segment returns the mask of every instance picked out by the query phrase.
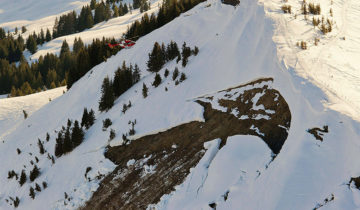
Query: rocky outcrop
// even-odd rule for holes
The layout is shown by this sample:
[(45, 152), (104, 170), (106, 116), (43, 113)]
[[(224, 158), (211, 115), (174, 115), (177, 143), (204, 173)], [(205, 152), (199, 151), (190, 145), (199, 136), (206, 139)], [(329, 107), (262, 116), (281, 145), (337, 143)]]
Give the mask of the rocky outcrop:
[(114, 171), (103, 179), (98, 189), (82, 209), (145, 209), (150, 204), (157, 203), (163, 195), (172, 192), (175, 186), (181, 184), (189, 173), (189, 170), (197, 164), (205, 152), (203, 143), (220, 137), (222, 146), (226, 144), (226, 140), (229, 136), (238, 135), (254, 135), (262, 138), (276, 156), (279, 152), (287, 137), (291, 119), (291, 114), (287, 103), (277, 90), (271, 88), (272, 78), (255, 80), (249, 83), (195, 99), (194, 102), (198, 103), (204, 107), (204, 116), (205, 122), (191, 122), (177, 126), (161, 133), (145, 136), (133, 141), (128, 145), (109, 147), (104, 155), (118, 165)]

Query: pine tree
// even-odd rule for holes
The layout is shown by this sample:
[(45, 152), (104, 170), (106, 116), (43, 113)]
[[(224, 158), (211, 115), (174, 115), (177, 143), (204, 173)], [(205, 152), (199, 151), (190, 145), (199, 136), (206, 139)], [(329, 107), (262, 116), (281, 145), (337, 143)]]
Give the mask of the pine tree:
[(94, 20), (95, 24), (101, 22), (105, 20), (105, 6), (103, 2), (99, 4), (98, 4), (95, 9), (95, 11)]
[(182, 82), (185, 80), (186, 80), (186, 76), (185, 73), (181, 73), (181, 75), (179, 81)]
[[(71, 132), (70, 133), (71, 124), (68, 123), (68, 125), (65, 132), (64, 136), (63, 145), (63, 152), (64, 154), (70, 152), (72, 149)], [(70, 120), (67, 121), (70, 122)]]
[(69, 53), (70, 51), (69, 45), (68, 44), (66, 40), (67, 39), (65, 39), (62, 44), (60, 52), (60, 57), (63, 57), (65, 53)]
[(81, 126), (86, 128), (87, 130), (88, 128), (89, 115), (87, 109), (88, 108), (84, 108), (83, 114), (81, 122)]
[(121, 68), (120, 69), (119, 67), (115, 73), (113, 85), (113, 88), (115, 97), (118, 97), (125, 92), (132, 86), (135, 79), (135, 77), (140, 77), (140, 75), (134, 75), (134, 73), (132, 71), (132, 66), (130, 63), (130, 67), (126, 67), (126, 65), (124, 61), (123, 64)]
[(199, 52), (199, 50), (197, 46), (195, 46), (194, 50), (192, 52), (196, 57)]
[(44, 180), (44, 182), (42, 182), (43, 189), (46, 189), (47, 188), (47, 184)]
[(179, 71), (177, 67), (176, 67), (173, 73), (172, 78), (174, 81), (175, 81), (179, 74)]
[(35, 186), (35, 190), (39, 192), (41, 192), (41, 188), (36, 182)]
[(161, 83), (161, 76), (160, 75), (156, 73), (153, 84), (151, 84), (155, 87), (158, 87)]
[(40, 171), (38, 167), (37, 168), (36, 164), (30, 173), (29, 178), (32, 183), (40, 174)]
[(26, 46), (29, 51), (33, 54), (36, 53), (37, 49), (37, 45), (36, 40), (32, 35), (30, 35), (27, 40), (26, 42)]
[(140, 81), (141, 74), (140, 76), (140, 70), (137, 64), (135, 64), (135, 65), (132, 78), (133, 78), (133, 82), (132, 83), (134, 84), (138, 82), (139, 81)]
[(167, 78), (169, 74), (169, 70), (167, 68), (164, 73), (164, 77)]
[(52, 38), (51, 34), (49, 29), (47, 27), (46, 33), (46, 37), (45, 38), (46, 42), (49, 42)]
[(17, 208), (19, 206), (20, 200), (16, 195), (15, 201), (14, 199), (13, 203), (15, 208)]
[(22, 26), (21, 31), (22, 29), (22, 33), (25, 33), (27, 30), (25, 26)]
[(96, 5), (96, 0), (91, 0), (90, 7), (92, 10), (95, 9)]
[(147, 63), (148, 69), (148, 71), (153, 72), (158, 72), (162, 67), (165, 63), (164, 53), (163, 52), (158, 42), (155, 42), (152, 52), (149, 55), (149, 59)]
[(102, 94), (101, 98), (99, 102), (99, 110), (102, 111), (107, 111), (113, 106), (115, 98), (113, 88), (112, 81), (107, 77), (105, 78), (104, 78), (102, 86), (102, 91), (101, 89)]
[(55, 155), (56, 157), (60, 157), (63, 153), (64, 155), (63, 146), (64, 142), (63, 135), (61, 131), (59, 131), (58, 134), (58, 136), (56, 140), (55, 151)]
[(146, 83), (143, 83), (142, 94), (145, 99), (148, 95), (148, 89), (146, 85), (144, 84)]
[(40, 44), (43, 44), (45, 41), (45, 34), (42, 28), (41, 27), (40, 36), (39, 34), (40, 40)]
[(117, 6), (115, 5), (117, 4), (114, 4), (112, 10), (113, 8), (113, 17), (115, 18), (120, 16), (119, 10)]
[(46, 135), (46, 141), (49, 142), (50, 138), (50, 136), (48, 132)]
[(114, 139), (116, 136), (115, 130), (111, 129), (110, 132), (109, 139), (110, 141)]
[(186, 42), (184, 42), (182, 48), (182, 66), (185, 67), (187, 65), (188, 61), (188, 56), (189, 58), (191, 54), (191, 50), (189, 46), (188, 48), (186, 45)]
[(88, 116), (88, 124), (90, 128), (94, 123), (95, 121), (95, 114), (93, 110), (91, 109)]
[(112, 125), (112, 121), (108, 118), (107, 117), (104, 121), (103, 119), (103, 131), (105, 131), (108, 127)]
[(21, 187), (25, 182), (26, 182), (27, 178), (26, 174), (24, 170), (22, 170), (20, 177), (19, 183)]
[(43, 145), (40, 139), (38, 139), (38, 145), (40, 154), (44, 154), (45, 152), (44, 146)]
[(35, 192), (33, 187), (30, 187), (29, 197), (30, 196), (33, 200), (35, 197)]
[(84, 48), (84, 44), (81, 38), (79, 36), (79, 39), (75, 38), (73, 46), (73, 52), (76, 54), (82, 49)]
[(72, 128), (72, 133), (71, 137), (73, 145), (73, 149), (74, 148), (80, 145), (82, 142), (84, 138), (84, 133), (82, 129), (79, 125), (79, 122), (76, 120), (75, 119), (73, 130)]
[(110, 5), (109, 3), (106, 3), (105, 8), (105, 12), (104, 19), (105, 21), (109, 20), (112, 16), (111, 12)]
[(125, 15), (126, 14), (129, 12), (129, 8), (125, 2), (123, 9)]

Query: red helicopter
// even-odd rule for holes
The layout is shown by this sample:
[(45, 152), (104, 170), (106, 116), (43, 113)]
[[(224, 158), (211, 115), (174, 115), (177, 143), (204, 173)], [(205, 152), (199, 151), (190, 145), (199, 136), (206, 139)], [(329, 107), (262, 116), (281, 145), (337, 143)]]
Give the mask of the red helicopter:
[(114, 44), (108, 43), (107, 45), (111, 48), (117, 47), (118, 45), (118, 47), (127, 49), (130, 48), (135, 45), (135, 41), (133, 41), (129, 39), (121, 39), (120, 41)]

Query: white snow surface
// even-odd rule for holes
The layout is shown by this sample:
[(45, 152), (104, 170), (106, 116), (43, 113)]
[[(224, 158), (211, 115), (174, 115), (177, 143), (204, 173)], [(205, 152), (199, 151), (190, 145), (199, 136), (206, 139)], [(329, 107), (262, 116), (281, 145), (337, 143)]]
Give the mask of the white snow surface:
[[(319, 100), (323, 100), (327, 107), (337, 110), (357, 120), (360, 120), (360, 73), (359, 69), (360, 63), (360, 25), (357, 19), (360, 12), (360, 1), (356, 0), (336, 0), (328, 1), (316, 0), (306, 1), (309, 3), (320, 3), (321, 7), (321, 15), (307, 15), (308, 20), (304, 21), (304, 15), (301, 15), (301, 6), (300, 1), (294, 0), (290, 0), (286, 3), (282, 0), (260, 0), (265, 6), (266, 14), (272, 18), (276, 26), (273, 38), (277, 45), (278, 54), (278, 58), (284, 62), (286, 66), (293, 69), (297, 74), (311, 82), (320, 88), (326, 94), (327, 98), (319, 98)], [(312, 22), (313, 17), (321, 19), (323, 17), (333, 21), (333, 32), (324, 35), (318, 29), (313, 27)], [(292, 5), (292, 14), (284, 14), (279, 10), (283, 4)], [(296, 46), (296, 42), (307, 41), (308, 50), (302, 50)], [(317, 37), (320, 41), (316, 47), (314, 41)], [(333, 16), (330, 15), (330, 8), (333, 12)]]
[[(69, 45), (72, 49), (75, 37), (76, 38), (82, 37), (81, 38), (84, 44), (90, 44), (95, 38), (102, 39), (103, 37), (110, 38), (115, 37), (113, 38), (117, 39), (121, 38), (131, 24), (137, 20), (141, 20), (142, 16), (146, 13), (140, 13), (139, 9), (131, 11), (133, 12), (120, 17), (110, 19), (110, 20), (99, 23), (93, 26), (93, 27), (82, 32), (76, 33), (70, 35), (59, 37), (48, 42), (39, 47), (36, 53), (27, 57), (33, 60), (37, 60), (41, 55), (43, 56), (49, 53), (59, 54), (63, 41), (66, 40)], [(153, 13), (157, 13), (161, 0), (150, 1), (152, 2), (151, 9), (146, 12), (149, 16)]]
[[(292, 60), (292, 56), (303, 54), (303, 63), (310, 51), (291, 51), (284, 39), (289, 37), (286, 22), (280, 14), (280, 0), (265, 1), (265, 6), (254, 0), (242, 0), (240, 6), (234, 7), (222, 4), (216, 0), (208, 0), (161, 28), (138, 40), (133, 48), (122, 51), (95, 67), (82, 78), (65, 94), (35, 112), (26, 120), (17, 125), (16, 130), (8, 132), (2, 137), (5, 141), (0, 143), (1, 167), (0, 182), (0, 209), (12, 208), (4, 199), (18, 196), (21, 202), (18, 209), (75, 209), (84, 203), (97, 188), (100, 181), (96, 176), (110, 173), (116, 166), (102, 155), (108, 143), (110, 128), (116, 130), (116, 137), (112, 142), (121, 142), (121, 136), (131, 128), (128, 122), (136, 119), (136, 135), (140, 136), (161, 131), (191, 121), (202, 120), (203, 108), (191, 99), (266, 77), (273, 77), (272, 87), (278, 90), (288, 103), (292, 116), (288, 139), (275, 159), (271, 162), (271, 152), (261, 138), (250, 136), (236, 136), (229, 138), (227, 144), (219, 150), (219, 139), (205, 144), (207, 151), (201, 162), (192, 170), (185, 182), (168, 195), (164, 195), (159, 204), (154, 204), (155, 208), (182, 209), (187, 202), (191, 203), (188, 209), (209, 209), (208, 203), (216, 202), (219, 209), (267, 209), (312, 209), (333, 193), (336, 199), (322, 208), (331, 209), (360, 209), (360, 194), (358, 190), (346, 185), (351, 177), (360, 176), (360, 123), (348, 116), (329, 108), (342, 107), (345, 111), (346, 102), (336, 101), (317, 80), (302, 75), (309, 68), (300, 66), (301, 60)], [(154, 75), (146, 71), (146, 61), (155, 41), (169, 43), (172, 39), (181, 45), (185, 40), (189, 47), (198, 46), (200, 51), (197, 56), (191, 56), (185, 69), (174, 61), (167, 63), (160, 72), (161, 77), (167, 67), (171, 74), (176, 66), (187, 75), (187, 79), (176, 86), (170, 77), (164, 79), (158, 88), (151, 87)], [(51, 137), (50, 142), (44, 142), (45, 149), (53, 156), (56, 133), (66, 123), (68, 118), (80, 120), (84, 106), (95, 110), (96, 122), (86, 133), (84, 142), (70, 153), (56, 159), (55, 164), (39, 153), (38, 138), (44, 141), (47, 131)], [(123, 61), (139, 65), (142, 75), (141, 81), (116, 100), (113, 108), (105, 113), (99, 113), (98, 107), (103, 79), (107, 76), (111, 77)], [(39, 157), (40, 176), (32, 183), (28, 180), (21, 188), (15, 179), (7, 179), (7, 171), (14, 170), (19, 174), (25, 168), (27, 175), (32, 167), (29, 161)], [(324, 134), (324, 142), (317, 141), (305, 130), (314, 127), (329, 126), (329, 133)], [(356, 1), (334, 0), (334, 5), (341, 7), (346, 6), (353, 16), (360, 12), (356, 9)], [(41, 192), (37, 192), (34, 201), (29, 196), (29, 187), (46, 180), (48, 187)], [(346, 43), (356, 48), (356, 33), (349, 33), (357, 27), (349, 28)], [(326, 43), (336, 51), (338, 44), (331, 45), (333, 34), (329, 34), (318, 48), (326, 49)], [(107, 131), (102, 132), (102, 120), (110, 118), (113, 123)], [(149, 88), (149, 95), (145, 100), (140, 93), (144, 82)], [(126, 113), (122, 113), (122, 105), (131, 99), (132, 106)], [(90, 182), (84, 176), (87, 166), (92, 168), (88, 175)], [(318, 69), (320, 73), (327, 64), (324, 60)], [(73, 199), (65, 202), (64, 191)], [(221, 198), (229, 190), (227, 202)], [(342, 23), (357, 23), (346, 18)], [(360, 51), (355, 48), (352, 57)], [(334, 62), (340, 56), (333, 54)], [(22, 151), (19, 156), (16, 151), (17, 147)], [(356, 66), (356, 60), (348, 66)], [(342, 92), (349, 88), (337, 88)], [(341, 24), (341, 17), (336, 23)]]
[(53, 100), (62, 95), (65, 90), (66, 92), (66, 87), (62, 87), (54, 89), (33, 94), (21, 97), (17, 97), (7, 98), (7, 95), (0, 96), (0, 140), (4, 140), (2, 137), (7, 133), (11, 132), (16, 130), (16, 125), (20, 124), (25, 120), (23, 110), (30, 116), (36, 111)]
[(21, 33), (21, 27), (24, 26), (27, 28), (27, 32), (23, 34), (23, 37), (27, 37), (30, 33), (31, 34), (35, 31), (36, 33), (40, 32), (41, 28), (46, 32), (46, 28), (52, 29), (54, 25), (55, 18), (74, 10), (78, 13), (80, 12), (82, 7), (90, 3), (90, 0), (53, 0), (49, 1), (41, 0), (42, 1), (36, 0), (0, 0), (0, 27), (13, 32), (17, 26)]

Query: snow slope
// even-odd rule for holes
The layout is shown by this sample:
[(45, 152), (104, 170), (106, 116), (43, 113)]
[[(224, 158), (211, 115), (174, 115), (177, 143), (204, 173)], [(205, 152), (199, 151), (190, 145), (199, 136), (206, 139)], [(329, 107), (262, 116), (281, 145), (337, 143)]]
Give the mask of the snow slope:
[[(32, 60), (37, 59), (42, 55), (49, 53), (59, 54), (63, 41), (66, 40), (71, 48), (74, 42), (74, 39), (80, 37), (85, 44), (90, 44), (93, 40), (97, 38), (102, 39), (103, 37), (110, 38), (115, 37), (113, 38), (117, 39), (121, 38), (131, 24), (137, 20), (140, 20), (144, 13), (140, 13), (139, 9), (132, 11), (132, 14), (129, 13), (123, 16), (111, 19), (97, 24), (91, 28), (81, 32), (65, 36), (60, 37), (52, 40), (39, 47), (38, 51), (34, 54), (28, 57)], [(161, 0), (151, 1), (151, 9), (147, 11), (148, 16), (149, 15), (158, 11)]]
[(65, 87), (58, 88), (30, 95), (21, 97), (6, 98), (6, 95), (0, 96), (0, 140), (4, 140), (2, 137), (11, 132), (16, 130), (16, 126), (24, 121), (24, 116), (23, 111), (24, 109), (29, 116), (45, 105), (49, 103), (50, 101), (55, 99), (63, 94), (63, 91), (67, 91)]
[[(42, 55), (49, 53), (59, 54), (63, 41), (66, 40), (71, 48), (75, 38), (81, 37), (82, 41), (86, 44), (92, 43), (93, 39), (107, 37), (105, 38), (110, 38), (114, 37), (116, 39), (121, 38), (123, 34), (131, 24), (137, 20), (140, 20), (144, 13), (140, 13), (140, 9), (136, 9), (126, 15), (108, 20), (95, 25), (91, 28), (81, 32), (57, 38), (38, 46), (38, 49), (36, 53), (32, 55), (26, 50), (24, 54), (27, 60), (37, 60)], [(17, 26), (21, 31), (21, 26), (25, 25), (28, 31), (21, 35), (25, 38), (34, 32), (39, 33), (42, 28), (45, 32), (48, 27), (51, 31), (55, 23), (55, 18), (70, 11), (71, 10), (66, 10), (60, 14), (58, 8), (68, 8), (63, 5), (66, 2), (59, 2), (57, 7), (54, 8), (50, 7), (49, 10), (52, 15), (48, 16), (43, 16), (39, 19), (36, 19), (34, 13), (30, 13), (26, 16), (31, 20), (20, 20), (21, 16), (16, 18), (16, 21), (6, 22), (10, 19), (0, 19), (0, 26), (6, 30), (14, 31)], [(157, 12), (160, 6), (161, 0), (151, 0), (151, 9), (146, 12), (150, 15)], [(89, 3), (90, 2), (71, 2), (70, 5), (74, 6), (75, 11), (79, 14), (81, 7)], [(34, 4), (38, 7), (47, 8), (48, 1), (40, 1), (42, 4)], [(8, 2), (5, 6), (14, 7), (13, 3)], [(133, 1), (126, 0), (121, 3), (128, 3)], [(30, 7), (31, 11), (35, 10), (35, 8)], [(18, 10), (17, 12), (14, 14), (18, 14)]]
[[(291, 109), (292, 120), (288, 138), (278, 156), (271, 162), (271, 152), (258, 137), (246, 136), (233, 136), (220, 151), (218, 139), (206, 144), (207, 152), (197, 167), (193, 169), (187, 180), (172, 193), (163, 197), (157, 208), (176, 209), (183, 209), (184, 203), (191, 202), (190, 209), (209, 208), (208, 203), (217, 202), (219, 209), (234, 209), (241, 206), (245, 209), (311, 209), (333, 193), (336, 199), (325, 206), (330, 209), (354, 209), (360, 207), (358, 190), (344, 185), (352, 177), (360, 175), (360, 147), (359, 142), (360, 124), (349, 117), (330, 109), (323, 100), (330, 100), (322, 90), (309, 81), (297, 75), (297, 67), (294, 69), (278, 57), (278, 45), (273, 40), (273, 36), (282, 25), (276, 25), (271, 18), (267, 17), (263, 6), (252, 0), (242, 0), (240, 6), (235, 8), (215, 0), (208, 0), (163, 27), (140, 39), (133, 48), (122, 51), (95, 67), (76, 83), (68, 92), (31, 115), (26, 121), (19, 124), (16, 130), (7, 134), (2, 138), (7, 140), (0, 145), (0, 153), (7, 161), (0, 162), (1, 173), (0, 178), (0, 209), (7, 209), (10, 205), (3, 200), (17, 196), (21, 199), (19, 209), (74, 209), (84, 203), (96, 189), (101, 179), (95, 178), (100, 174), (108, 174), (116, 166), (103, 156), (104, 150), (109, 143), (109, 129), (102, 132), (102, 120), (109, 118), (114, 122), (111, 127), (117, 134), (114, 142), (121, 142), (121, 136), (131, 128), (128, 122), (136, 119), (135, 129), (138, 136), (154, 133), (189, 121), (202, 120), (203, 107), (192, 101), (194, 98), (248, 82), (263, 77), (274, 77), (272, 88), (279, 90)], [(155, 41), (169, 43), (171, 39), (180, 44), (186, 41), (189, 47), (198, 46), (200, 51), (198, 55), (190, 57), (188, 65), (184, 68), (174, 61), (170, 62), (159, 72), (161, 76), (167, 67), (171, 73), (176, 66), (189, 78), (177, 86), (168, 76), (157, 89), (150, 85), (155, 75), (146, 71), (146, 61)], [(44, 155), (40, 155), (37, 145), (38, 138), (44, 141), (47, 131), (51, 137), (50, 141), (44, 143), (46, 150), (53, 156), (56, 134), (53, 130), (60, 130), (62, 125), (66, 125), (67, 118), (80, 120), (84, 107), (95, 109), (97, 121), (86, 133), (84, 142), (72, 152), (57, 159), (54, 165)], [(137, 63), (142, 71), (142, 80), (116, 100), (114, 107), (108, 113), (100, 113), (97, 108), (102, 80), (107, 76), (112, 77), (117, 68), (124, 61), (133, 64)], [(48, 187), (37, 193), (34, 201), (28, 196), (30, 186), (36, 185), (28, 181), (21, 188), (16, 180), (7, 180), (7, 171), (14, 170), (18, 173), (25, 168), (27, 175), (32, 167), (29, 160), (34, 160), (34, 156), (39, 158), (38, 166), (42, 175), (34, 181), (38, 183), (47, 181)], [(329, 125), (329, 133), (325, 134), (323, 142), (317, 141), (306, 129)], [(145, 100), (141, 94), (143, 82), (149, 87), (149, 95)], [(122, 113), (122, 105), (131, 99), (132, 106), (126, 113)], [(87, 166), (92, 168), (88, 175), (90, 182), (84, 176)], [(64, 199), (64, 192), (72, 198), (69, 202)], [(229, 190), (227, 202), (221, 197)], [(23, 152), (19, 155), (15, 152), (18, 147)], [(191, 176), (200, 181), (191, 182)]]
[[(307, 79), (322, 89), (329, 98), (325, 102), (327, 107), (337, 110), (355, 119), (360, 120), (360, 71), (358, 70), (360, 65), (360, 35), (360, 26), (356, 17), (360, 16), (360, 2), (355, 0), (341, 0), (327, 1), (313, 0), (307, 2), (320, 3), (321, 7), (321, 15), (314, 16), (317, 18), (329, 18), (334, 23), (332, 32), (324, 35), (318, 30), (314, 28), (311, 22), (313, 15), (308, 15), (308, 20), (304, 21), (304, 15), (301, 15), (301, 1), (290, 0), (286, 3), (281, 0), (275, 0), (267, 1), (261, 0), (265, 5), (266, 13), (275, 21), (276, 27), (274, 36), (274, 40), (277, 44), (278, 54), (279, 59), (282, 59), (288, 65), (295, 69), (296, 73)], [(284, 15), (280, 9), (283, 4), (292, 6), (292, 14), (288, 14)], [(304, 41), (308, 42), (308, 50), (302, 50), (297, 47), (296, 42)], [(319, 45), (315, 47), (314, 40), (316, 37), (320, 40)], [(333, 16), (330, 15), (330, 8), (333, 12)]]
[(10, 0), (0, 0), (0, 26), (6, 30), (14, 31), (17, 26), (20, 32), (23, 25), (27, 28), (27, 32), (22, 36), (25, 37), (34, 32), (39, 33), (42, 27), (46, 32), (46, 28), (52, 29), (54, 25), (55, 18), (61, 16), (59, 15), (64, 14), (73, 10), (79, 12), (83, 6), (88, 4), (91, 2), (88, 0), (55, 0), (49, 1), (27, 0), (18, 0), (14, 1)]

